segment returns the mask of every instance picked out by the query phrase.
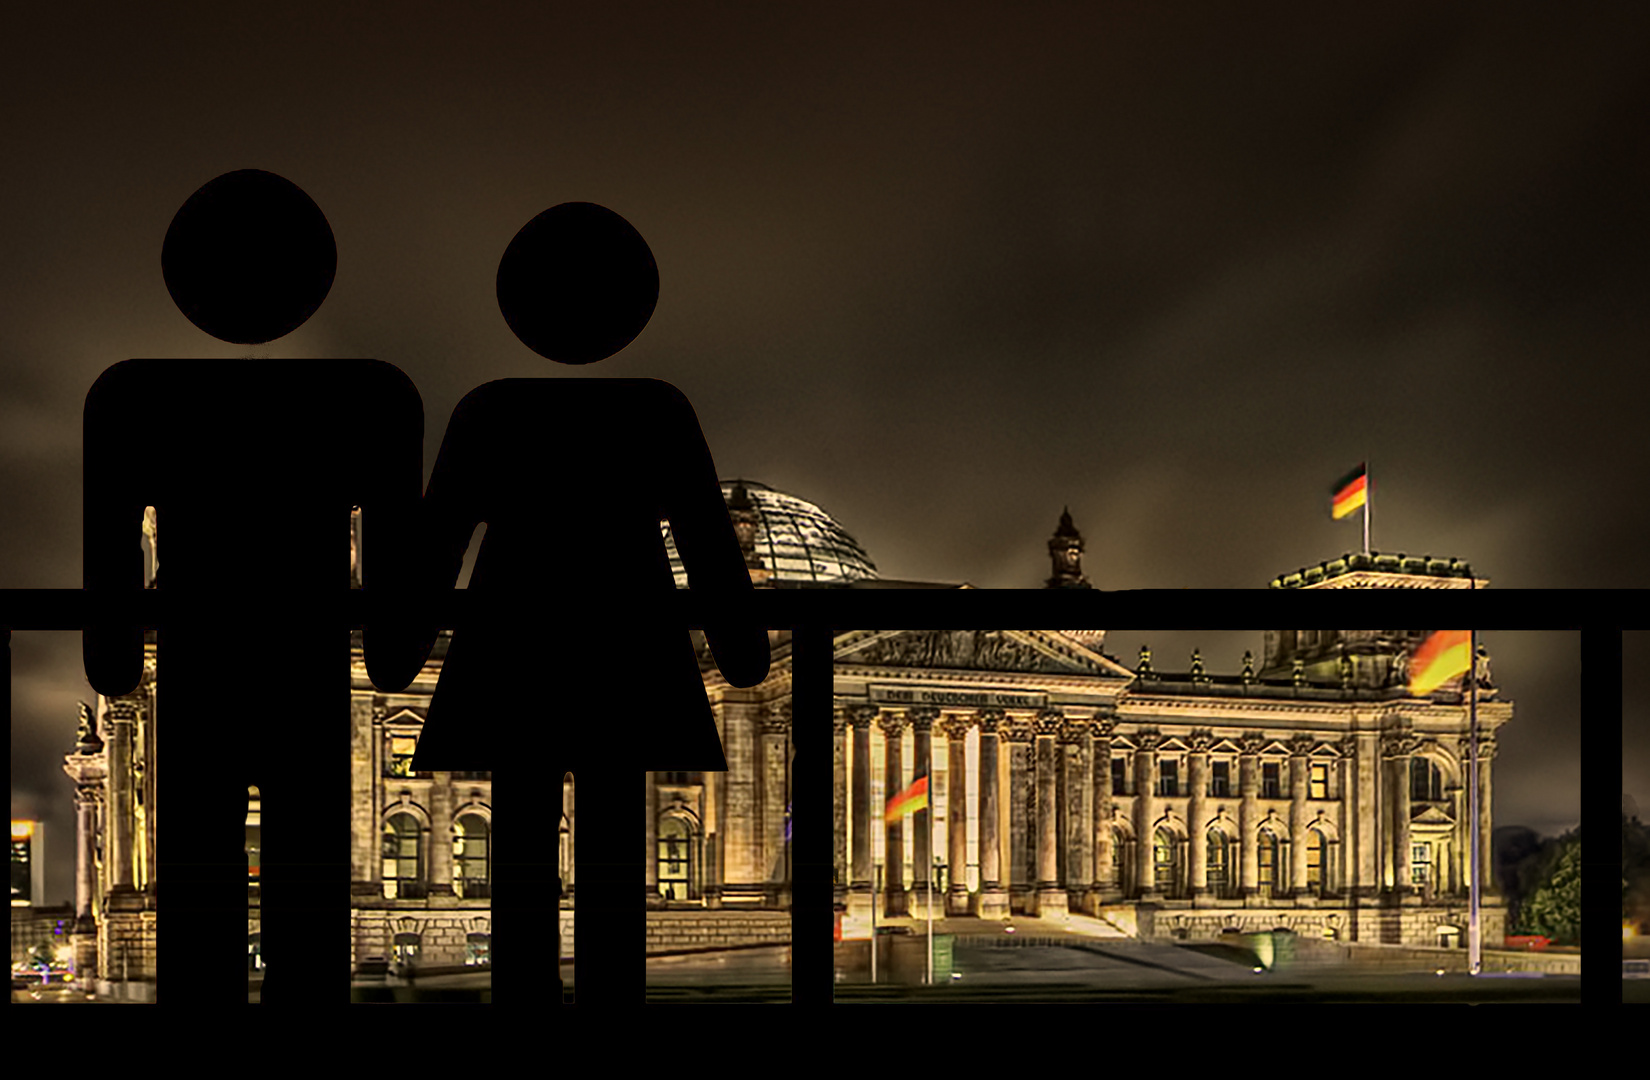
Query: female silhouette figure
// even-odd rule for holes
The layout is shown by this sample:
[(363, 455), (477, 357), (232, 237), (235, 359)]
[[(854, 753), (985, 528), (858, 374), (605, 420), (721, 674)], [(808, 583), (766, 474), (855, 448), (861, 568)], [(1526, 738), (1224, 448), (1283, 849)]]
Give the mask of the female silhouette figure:
[[(644, 906), (645, 852), (634, 782), (648, 770), (725, 770), (726, 764), (687, 627), (680, 622), (659, 521), (668, 519), (693, 590), (713, 593), (713, 620), (704, 629), (717, 663), (733, 685), (752, 686), (768, 673), (768, 636), (747, 614), (751, 585), (697, 418), (685, 397), (668, 383), (644, 379), (503, 379), (479, 386), (456, 406), (425, 494), (426, 531), (437, 589), (454, 586), (474, 526), (488, 524), (468, 588), (468, 610), (452, 636), (412, 767), (417, 770), (497, 770), (495, 817), (503, 826), (502, 858), (494, 861), (493, 911), (505, 934), (505, 959), (496, 975), (502, 1001), (523, 1000), (531, 971), (522, 961), (537, 930), (538, 973), (548, 987), (558, 974), (553, 929), (543, 921), (562, 893), (555, 846), (564, 772), (573, 771), (577, 791), (578, 1001), (639, 1005), (645, 986)], [(642, 331), (658, 299), (658, 272), (644, 239), (618, 214), (590, 203), (564, 203), (537, 215), (510, 242), (498, 269), (497, 292), (503, 317), (526, 346), (559, 363), (586, 364), (611, 356)]]

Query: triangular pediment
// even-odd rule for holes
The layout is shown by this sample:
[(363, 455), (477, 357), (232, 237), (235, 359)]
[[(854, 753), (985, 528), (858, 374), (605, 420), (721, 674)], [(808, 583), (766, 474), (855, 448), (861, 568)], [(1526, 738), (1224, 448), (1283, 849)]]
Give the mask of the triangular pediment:
[(1131, 671), (1057, 631), (955, 630), (924, 630), (920, 631), (856, 631), (838, 635), (833, 641), (834, 659), (837, 664), (859, 664), (889, 667), (1133, 678)]
[(1454, 820), (1436, 806), (1428, 805), (1417, 813), (1412, 811), (1411, 824), (1418, 825), (1453, 826)]

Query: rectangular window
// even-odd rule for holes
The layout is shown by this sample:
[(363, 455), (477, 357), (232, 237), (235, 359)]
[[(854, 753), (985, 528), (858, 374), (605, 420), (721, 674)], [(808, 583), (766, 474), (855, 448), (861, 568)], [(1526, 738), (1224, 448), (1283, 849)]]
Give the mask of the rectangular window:
[(1324, 763), (1314, 763), (1310, 765), (1309, 797), (1315, 799), (1328, 799), (1328, 765)]
[(1178, 762), (1174, 760), (1164, 760), (1159, 762), (1159, 795), (1169, 797), (1178, 796)]
[(1117, 795), (1127, 794), (1125, 786), (1126, 782), (1125, 771), (1125, 762), (1123, 758), (1114, 756), (1111, 760), (1112, 782), (1112, 794)]
[(1213, 771), (1209, 794), (1216, 797), (1230, 797), (1230, 761), (1217, 761), (1212, 763)]
[(416, 748), (417, 737), (391, 736), (390, 741), (390, 753), (386, 765), (386, 776), (394, 778), (406, 778), (412, 776), (411, 762)]
[(1262, 784), (1261, 797), (1268, 798), (1281, 798), (1281, 793), (1279, 775), (1279, 765), (1275, 762), (1262, 763)]
[(1428, 844), (1413, 844), (1412, 849), (1412, 882), (1416, 885), (1423, 885), (1427, 882), (1430, 861)]

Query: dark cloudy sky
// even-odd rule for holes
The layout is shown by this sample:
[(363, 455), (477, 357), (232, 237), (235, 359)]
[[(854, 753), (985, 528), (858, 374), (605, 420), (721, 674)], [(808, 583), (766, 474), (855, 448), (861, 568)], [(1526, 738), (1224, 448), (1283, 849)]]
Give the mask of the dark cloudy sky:
[[(1029, 587), (1048, 575), (1045, 541), (1067, 505), (1088, 541), (1085, 569), (1103, 587), (1250, 587), (1359, 545), (1357, 522), (1328, 520), (1327, 485), (1362, 459), (1372, 462), (1375, 548), (1467, 558), (1498, 587), (1646, 586), (1650, 503), (1633, 492), (1645, 464), (1643, 364), (1650, 347), (1646, 23), (1641, 3), (1578, 8), (1384, 4), (1350, 15), (1343, 5), (929, 5), (895, 11), (795, 5), (731, 9), (615, 3), (595, 6), (469, 4), (442, 12), (313, 4), (26, 7), (8, 12), (0, 214), (0, 588), (80, 585), (80, 413), (86, 387), (120, 358), (248, 355), (199, 332), (173, 307), (160, 277), (159, 248), (172, 214), (198, 185), (231, 168), (267, 168), (301, 185), (327, 213), (339, 245), (338, 278), (316, 317), (256, 355), (383, 358), (408, 372), (425, 399), (428, 467), (451, 407), (474, 384), (501, 377), (648, 376), (675, 382), (694, 403), (719, 468), (813, 499), (845, 524), (889, 577)], [(519, 227), (550, 204), (597, 201), (625, 215), (651, 244), (662, 275), (658, 312), (634, 344), (594, 369), (556, 372), (509, 333), (492, 295), (498, 256)], [(595, 471), (546, 483), (624, 483)]]

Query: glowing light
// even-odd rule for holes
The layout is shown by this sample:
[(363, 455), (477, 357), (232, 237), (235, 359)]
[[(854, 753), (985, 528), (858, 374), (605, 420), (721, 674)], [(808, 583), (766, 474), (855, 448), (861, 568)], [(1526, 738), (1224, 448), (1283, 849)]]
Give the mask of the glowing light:
[(11, 834), (13, 839), (29, 838), (33, 834), (34, 822), (13, 820), (11, 827)]

